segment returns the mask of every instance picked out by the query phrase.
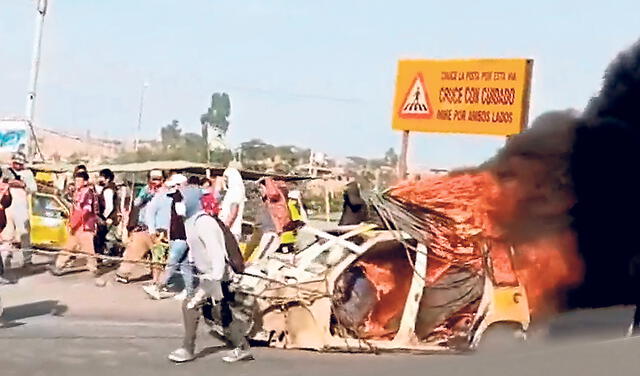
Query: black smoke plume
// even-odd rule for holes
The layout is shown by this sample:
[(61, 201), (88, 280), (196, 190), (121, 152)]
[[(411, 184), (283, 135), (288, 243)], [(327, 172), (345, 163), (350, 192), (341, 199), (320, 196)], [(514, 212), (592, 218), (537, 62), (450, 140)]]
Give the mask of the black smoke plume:
[(514, 242), (524, 241), (570, 226), (577, 236), (578, 250), (584, 262), (584, 278), (582, 284), (570, 292), (568, 298), (569, 307), (598, 307), (638, 302), (640, 295), (640, 276), (631, 276), (630, 265), (634, 259), (640, 266), (640, 118), (640, 40), (627, 50), (619, 54), (606, 70), (601, 90), (589, 103), (581, 115), (571, 111), (552, 111), (539, 116), (526, 131), (513, 137), (494, 158), (481, 167), (490, 169), (504, 185), (512, 181), (519, 186), (518, 214), (508, 230)]
[(633, 296), (640, 290), (640, 286), (635, 286), (629, 272), (629, 266), (633, 257), (640, 254), (640, 243), (636, 237), (640, 232), (640, 185), (638, 177), (640, 170), (640, 41), (618, 56), (606, 70), (601, 91), (590, 102), (578, 122), (570, 157), (570, 169), (576, 203), (571, 212), (574, 219), (573, 226), (578, 237), (579, 251), (585, 262), (586, 272), (583, 284), (569, 296), (572, 306), (605, 306), (618, 304), (633, 303)]
[(554, 231), (561, 231), (567, 229), (571, 223), (570, 209), (575, 202), (569, 164), (576, 126), (578, 121), (577, 113), (571, 110), (546, 112), (533, 121), (530, 127), (522, 133), (512, 137), (496, 156), (481, 168), (489, 169), (500, 182), (502, 186), (517, 185), (515, 216), (510, 216), (507, 222), (500, 224), (506, 231), (507, 238), (516, 244), (529, 241)]

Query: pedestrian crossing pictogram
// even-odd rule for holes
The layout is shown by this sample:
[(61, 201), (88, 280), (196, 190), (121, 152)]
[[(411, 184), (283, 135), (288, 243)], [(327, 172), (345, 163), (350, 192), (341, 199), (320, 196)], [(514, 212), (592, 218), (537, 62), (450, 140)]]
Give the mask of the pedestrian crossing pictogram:
[(429, 119), (433, 114), (422, 74), (418, 73), (405, 97), (405, 99), (399, 109), (399, 116), (402, 118), (410, 118)]

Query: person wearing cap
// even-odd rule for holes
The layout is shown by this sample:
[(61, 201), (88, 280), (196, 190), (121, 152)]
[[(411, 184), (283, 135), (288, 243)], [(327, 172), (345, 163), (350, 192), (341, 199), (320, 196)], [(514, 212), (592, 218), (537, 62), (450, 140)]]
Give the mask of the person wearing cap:
[(162, 188), (164, 181), (164, 175), (162, 171), (158, 170), (151, 170), (149, 173), (148, 183), (139, 193), (134, 202), (134, 206), (139, 209), (139, 215), (137, 219), (139, 222), (144, 223), (146, 219), (145, 211), (146, 207), (150, 202), (158, 191)]
[(162, 171), (158, 170), (153, 170), (149, 172), (147, 184), (138, 194), (134, 201), (132, 210), (129, 214), (129, 219), (127, 227), (129, 234), (129, 240), (123, 255), (123, 261), (116, 272), (116, 281), (125, 284), (131, 280), (140, 277), (136, 271), (136, 262), (142, 260), (154, 246), (154, 241), (146, 223), (146, 210), (148, 205), (156, 194), (162, 188), (164, 181), (164, 176)]
[(26, 158), (25, 154), (21, 152), (13, 153), (12, 160), (12, 164), (9, 170), (14, 177), (9, 177), (10, 192), (12, 197), (12, 205), (6, 209), (7, 223), (5, 237), (11, 241), (14, 247), (22, 249), (23, 253), (23, 262), (25, 266), (31, 265), (32, 261), (32, 255), (30, 249), (29, 196), (38, 190), (34, 175), (30, 169), (25, 168), (26, 162)]
[(168, 179), (162, 186), (158, 188), (155, 194), (146, 206), (144, 213), (145, 218), (144, 222), (148, 229), (148, 232), (154, 241), (154, 246), (151, 250), (152, 254), (152, 260), (154, 263), (151, 268), (153, 281), (150, 285), (144, 287), (145, 291), (153, 289), (159, 283), (162, 272), (164, 269), (163, 265), (166, 261), (169, 248), (169, 236), (172, 204), (173, 202), (172, 198), (167, 195), (169, 192), (168, 182), (172, 182), (175, 189), (175, 180)]
[[(184, 290), (176, 296), (176, 300), (183, 300), (192, 295), (193, 291), (193, 271), (188, 259), (187, 254), (188, 249), (184, 224), (184, 216), (191, 215), (201, 210), (200, 205), (200, 188), (187, 185), (188, 180), (183, 174), (174, 174), (165, 183), (168, 189), (167, 195), (171, 200), (171, 213), (169, 229), (169, 253), (167, 261), (167, 266), (156, 284), (143, 287), (144, 291), (152, 298), (158, 300), (168, 297), (172, 295), (169, 291), (168, 286), (169, 281), (176, 272), (180, 272), (184, 283)], [(191, 191), (195, 191), (196, 195), (192, 196)]]

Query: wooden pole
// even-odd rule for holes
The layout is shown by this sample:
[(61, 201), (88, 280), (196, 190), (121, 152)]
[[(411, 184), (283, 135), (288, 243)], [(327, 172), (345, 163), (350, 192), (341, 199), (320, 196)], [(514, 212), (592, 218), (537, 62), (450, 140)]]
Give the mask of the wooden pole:
[(402, 140), (401, 151), (399, 160), (398, 165), (398, 171), (399, 179), (401, 180), (405, 179), (407, 175), (408, 165), (407, 161), (408, 157), (409, 131), (404, 130), (402, 134)]
[(326, 221), (327, 223), (330, 222), (331, 218), (330, 217), (330, 202), (329, 189), (327, 186), (327, 181), (325, 180), (324, 188), (325, 192), (325, 209)]

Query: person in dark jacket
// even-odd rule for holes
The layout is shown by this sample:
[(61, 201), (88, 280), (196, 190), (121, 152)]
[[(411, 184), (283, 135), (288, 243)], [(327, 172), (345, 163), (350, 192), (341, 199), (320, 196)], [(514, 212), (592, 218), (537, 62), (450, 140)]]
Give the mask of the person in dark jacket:
[[(184, 285), (184, 289), (179, 295), (175, 296), (176, 300), (183, 300), (192, 296), (194, 288), (194, 283), (193, 268), (188, 259), (188, 248), (184, 221), (185, 217), (192, 216), (193, 214), (202, 210), (200, 201), (201, 197), (201, 189), (192, 183), (199, 183), (199, 179), (195, 180), (189, 180), (181, 174), (175, 174), (165, 183), (170, 190), (167, 194), (172, 200), (170, 226), (169, 233), (170, 245), (167, 265), (161, 277), (157, 286), (144, 289), (152, 298), (158, 300), (168, 297), (172, 295), (169, 291), (169, 282), (173, 275), (180, 272)], [(183, 186), (186, 181), (187, 185)]]
[(342, 226), (359, 224), (366, 221), (368, 217), (368, 211), (366, 201), (361, 197), (360, 188), (356, 181), (348, 183), (344, 192), (344, 200), (342, 216), (338, 224)]
[(94, 243), (95, 248), (97, 253), (111, 255), (116, 246), (116, 237), (115, 233), (118, 225), (117, 198), (117, 187), (114, 182), (114, 173), (109, 169), (102, 169), (99, 174), (98, 183), (96, 186), (96, 191), (100, 209), (99, 215), (100, 219), (97, 226), (97, 231)]

